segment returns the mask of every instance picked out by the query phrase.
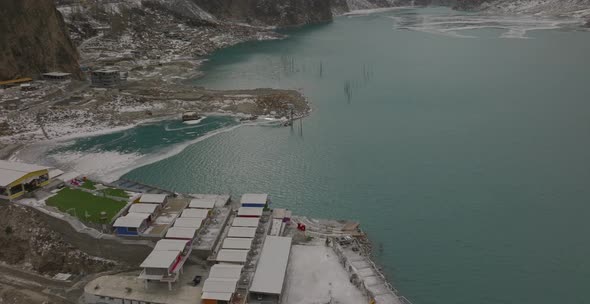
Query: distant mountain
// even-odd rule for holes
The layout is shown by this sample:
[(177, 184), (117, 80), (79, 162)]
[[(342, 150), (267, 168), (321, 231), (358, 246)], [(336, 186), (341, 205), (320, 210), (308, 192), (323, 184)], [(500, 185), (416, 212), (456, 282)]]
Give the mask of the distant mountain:
[(53, 0), (1, 0), (0, 5), (0, 42), (0, 80), (4, 80), (22, 77), (38, 77), (42, 72), (57, 71), (69, 72), (80, 78), (81, 74), (78, 65), (78, 54), (68, 35), (68, 31), (61, 15), (57, 10)]

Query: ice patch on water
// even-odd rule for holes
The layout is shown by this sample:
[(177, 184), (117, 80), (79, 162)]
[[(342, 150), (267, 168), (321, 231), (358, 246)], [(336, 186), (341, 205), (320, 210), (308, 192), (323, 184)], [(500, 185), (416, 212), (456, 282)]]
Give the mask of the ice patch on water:
[(445, 15), (441, 14), (423, 15), (402, 14), (400, 15), (389, 16), (394, 22), (394, 28), (462, 38), (478, 38), (474, 36), (460, 33), (466, 31), (486, 29), (498, 29), (506, 31), (499, 36), (501, 38), (509, 38), (528, 39), (527, 34), (532, 31), (541, 30), (547, 30), (581, 26), (585, 22), (577, 18), (558, 19), (554, 18), (534, 16), (501, 16), (479, 15)]
[(150, 154), (130, 153), (126, 153), (115, 151), (69, 151), (61, 152), (45, 155), (38, 153), (37, 157), (43, 157), (52, 165), (66, 171), (75, 171), (92, 178), (106, 182), (111, 182), (117, 180), (123, 175), (137, 168), (154, 163), (181, 153), (187, 147), (216, 135), (234, 130), (243, 125), (236, 125), (229, 127), (219, 129), (208, 133), (198, 138), (170, 146), (156, 153)]
[(53, 163), (59, 164), (60, 168), (65, 171), (75, 171), (92, 178), (98, 178), (104, 181), (115, 181), (120, 175), (124, 174), (125, 168), (134, 167), (144, 156), (137, 153), (124, 153), (113, 151), (87, 152), (69, 151), (48, 155), (47, 158)]

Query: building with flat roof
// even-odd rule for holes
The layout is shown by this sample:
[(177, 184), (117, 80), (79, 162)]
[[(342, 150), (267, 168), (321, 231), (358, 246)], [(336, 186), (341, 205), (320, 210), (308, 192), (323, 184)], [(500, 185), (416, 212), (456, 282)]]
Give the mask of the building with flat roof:
[(165, 237), (167, 239), (176, 239), (193, 240), (196, 236), (198, 230), (197, 228), (175, 227), (170, 227), (167, 231)]
[(261, 217), (263, 212), (263, 208), (257, 207), (240, 207), (238, 210), (238, 217)]
[(71, 78), (71, 73), (55, 72), (51, 72), (47, 73), (43, 73), (42, 75), (43, 79), (53, 81), (62, 81), (67, 80)]
[(155, 250), (150, 253), (140, 266), (143, 270), (139, 276), (139, 278), (145, 280), (145, 285), (148, 289), (148, 282), (152, 281), (156, 281), (168, 283), (169, 289), (170, 291), (172, 288), (172, 283), (177, 281), (182, 269), (184, 263), (188, 257), (187, 255), (183, 255), (182, 252), (174, 250)]
[(290, 237), (267, 236), (264, 243), (251, 286), (249, 290), (248, 303), (259, 304), (280, 303), (288, 264), (292, 241)]
[(237, 264), (243, 265), (247, 261), (248, 251), (248, 250), (226, 249), (221, 249), (218, 253), (216, 259), (217, 262)]
[(193, 228), (198, 229), (202, 226), (203, 218), (182, 218), (182, 217), (176, 219), (173, 225), (173, 227)]
[(234, 227), (258, 227), (260, 221), (260, 217), (254, 217), (250, 218), (246, 217), (235, 217), (232, 223), (233, 228)]
[(238, 279), (216, 278), (210, 278), (205, 281), (203, 288), (203, 293), (201, 297), (202, 304), (214, 304), (229, 303), (231, 300), (236, 289)]
[(231, 249), (250, 250), (250, 248), (251, 250), (253, 238), (225, 238), (222, 245), (222, 249)]
[(186, 209), (182, 212), (181, 217), (182, 218), (204, 218), (208, 217), (210, 210), (211, 209)]
[(156, 251), (170, 251), (185, 252), (185, 251), (190, 244), (190, 241), (184, 240), (166, 239), (162, 239), (157, 242), (153, 250)]
[(189, 204), (189, 208), (211, 209), (215, 207), (215, 200), (211, 198), (195, 198), (191, 200)]
[(243, 207), (258, 207), (262, 208), (266, 206), (268, 202), (268, 194), (244, 194), (241, 199), (240, 204)]
[(228, 238), (254, 238), (256, 234), (256, 228), (246, 227), (230, 227), (230, 228), (227, 235)]
[(120, 217), (116, 219), (112, 226), (115, 230), (115, 233), (120, 236), (137, 236), (146, 230), (148, 225), (148, 221), (150, 217), (150, 214), (144, 213), (128, 213), (127, 215)]
[(29, 192), (46, 185), (50, 183), (49, 174), (49, 167), (23, 163), (0, 160), (0, 199), (11, 200), (15, 199)]
[(241, 273), (243, 267), (242, 265), (224, 264), (216, 264), (211, 267), (209, 274), (209, 278), (213, 278), (234, 279), (240, 279)]
[(136, 203), (130, 206), (128, 210), (129, 213), (138, 213), (147, 214), (149, 215), (148, 222), (154, 220), (157, 216), (160, 211), (160, 205), (156, 204)]
[(168, 194), (151, 194), (143, 193), (139, 200), (139, 203), (156, 204), (164, 205), (166, 203)]

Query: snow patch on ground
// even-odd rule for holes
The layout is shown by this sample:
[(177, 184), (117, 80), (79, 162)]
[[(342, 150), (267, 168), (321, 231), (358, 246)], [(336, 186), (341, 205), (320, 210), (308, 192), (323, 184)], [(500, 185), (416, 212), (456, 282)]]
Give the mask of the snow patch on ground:
[(283, 304), (295, 304), (306, 303), (310, 304), (329, 303), (349, 304), (368, 303), (367, 299), (355, 286), (350, 283), (348, 274), (340, 263), (336, 254), (330, 247), (320, 246), (314, 246), (294, 245), (291, 250), (290, 262), (289, 263), (286, 281), (285, 292), (283, 299)]

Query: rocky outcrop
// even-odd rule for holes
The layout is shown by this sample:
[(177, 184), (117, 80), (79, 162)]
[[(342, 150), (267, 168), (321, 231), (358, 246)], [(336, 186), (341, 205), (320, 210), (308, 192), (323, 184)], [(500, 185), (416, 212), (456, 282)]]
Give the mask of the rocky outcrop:
[(66, 242), (60, 234), (54, 231), (36, 214), (30, 210), (18, 206), (2, 203), (0, 207), (0, 245), (0, 261), (13, 265), (23, 266), (42, 274), (53, 275), (60, 272), (77, 274), (98, 272), (108, 270), (118, 265), (115, 262), (90, 256)]
[(217, 18), (237, 22), (241, 22), (256, 25), (270, 25), (282, 27), (327, 22), (332, 20), (332, 14), (329, 0), (242, 0), (238, 1), (230, 0), (193, 0), (199, 7), (210, 13)]
[(78, 54), (68, 35), (67, 28), (60, 13), (56, 9), (53, 0), (1, 0), (0, 5), (0, 51), (0, 80), (12, 79), (19, 77), (37, 77), (42, 73), (50, 71), (58, 71), (69, 72), (80, 78), (81, 74), (78, 64)]

